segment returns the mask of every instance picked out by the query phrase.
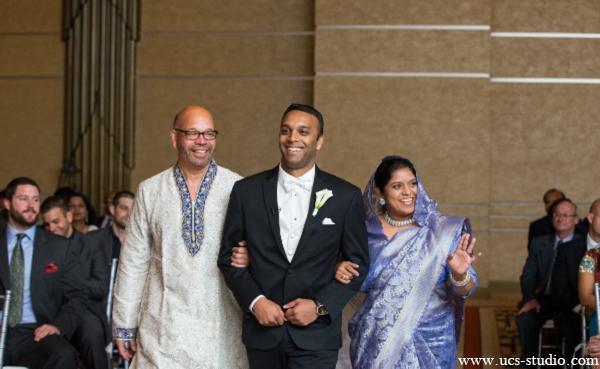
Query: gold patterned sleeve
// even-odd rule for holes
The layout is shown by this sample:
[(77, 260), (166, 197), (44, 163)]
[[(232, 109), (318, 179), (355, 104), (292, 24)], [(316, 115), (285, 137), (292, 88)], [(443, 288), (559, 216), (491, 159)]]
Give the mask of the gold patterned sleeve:
[(594, 259), (590, 256), (586, 254), (583, 258), (579, 267), (579, 273), (589, 273), (594, 274), (595, 272), (596, 267)]

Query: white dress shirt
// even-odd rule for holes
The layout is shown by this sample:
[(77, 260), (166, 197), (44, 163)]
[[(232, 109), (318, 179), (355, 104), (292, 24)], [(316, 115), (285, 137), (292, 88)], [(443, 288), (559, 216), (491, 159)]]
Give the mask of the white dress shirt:
[(594, 248), (598, 248), (600, 245), (596, 242), (590, 237), (590, 236), (588, 232), (587, 239), (587, 250), (590, 250)]
[(304, 226), (308, 213), (315, 172), (314, 165), (309, 172), (298, 178), (294, 177), (284, 171), (280, 164), (279, 169), (277, 192), (277, 199), (279, 210), (280, 236), (287, 259), (291, 262), (296, 251)]
[[(300, 177), (296, 178), (289, 174), (279, 166), (277, 193), (277, 199), (279, 215), (280, 235), (283, 247), (289, 262), (291, 262), (294, 256), (301, 237), (308, 213), (310, 204), (310, 200), (316, 171), (314, 166), (306, 173)], [(252, 302), (249, 308), (251, 312), (254, 305), (259, 298), (264, 297), (264, 295), (258, 295)]]

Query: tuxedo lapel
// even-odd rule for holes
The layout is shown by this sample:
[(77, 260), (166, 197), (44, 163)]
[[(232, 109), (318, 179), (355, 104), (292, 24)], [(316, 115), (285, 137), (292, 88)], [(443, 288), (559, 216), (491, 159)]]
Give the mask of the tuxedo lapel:
[(10, 288), (10, 280), (8, 258), (8, 247), (7, 242), (6, 227), (0, 234), (0, 281), (5, 290)]
[(278, 167), (276, 167), (268, 173), (266, 181), (263, 184), (263, 194), (267, 215), (271, 228), (272, 233), (278, 247), (283, 256), (287, 260), (281, 239), (279, 216), (279, 208), (277, 200), (278, 171)]
[(317, 166), (315, 169), (315, 176), (312, 189), (309, 206), (308, 212), (305, 223), (299, 243), (295, 253), (294, 258), (300, 253), (306, 244), (313, 231), (318, 224), (317, 220), (317, 216), (312, 215), (315, 207), (316, 193), (326, 188), (326, 181), (327, 180), (323, 179), (322, 173)]

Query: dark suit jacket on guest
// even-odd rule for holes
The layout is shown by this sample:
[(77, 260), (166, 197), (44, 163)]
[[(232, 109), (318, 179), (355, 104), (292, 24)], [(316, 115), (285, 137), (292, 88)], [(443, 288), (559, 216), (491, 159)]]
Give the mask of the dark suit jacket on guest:
[(114, 254), (118, 258), (119, 252), (120, 254), (121, 245), (120, 241), (116, 237), (111, 227), (106, 227), (88, 233), (85, 237), (86, 237), (86, 242), (91, 242), (97, 244), (104, 254), (106, 259), (111, 262)]
[[(69, 240), (51, 233), (40, 228), (36, 228), (35, 234), (30, 283), (32, 306), (38, 326), (49, 324), (58, 328), (63, 335), (69, 339), (77, 326), (80, 314), (84, 312), (86, 304), (86, 297), (84, 281), (76, 248)], [(10, 278), (7, 247), (6, 228), (0, 232), (0, 294), (4, 294), (5, 289), (10, 289)], [(53, 263), (58, 268), (52, 273), (47, 267)]]
[[(232, 291), (244, 314), (242, 339), (245, 345), (252, 348), (267, 350), (276, 347), (282, 340), (286, 330), (296, 345), (305, 350), (338, 350), (342, 345), (341, 329), (342, 319), (341, 310), (358, 290), (367, 274), (369, 262), (365, 216), (361, 192), (358, 188), (334, 176), (322, 171), (317, 166), (306, 222), (297, 249), (291, 262), (287, 259), (281, 240), (277, 197), (278, 171), (277, 167), (236, 182), (233, 188), (225, 221), (218, 263), (228, 286)], [(311, 324), (305, 327), (299, 327), (287, 322), (281, 327), (263, 327), (248, 309), (253, 300), (261, 294), (281, 306), (298, 298), (317, 299), (327, 308), (329, 315), (319, 317)], [(355, 277), (349, 285), (338, 284), (333, 278), (336, 264), (340, 251), (344, 259), (359, 264), (360, 277)], [(233, 249), (240, 240), (246, 240), (251, 264), (249, 268), (236, 268), (231, 266), (230, 257)], [(318, 212), (316, 216), (312, 216), (317, 192), (324, 189), (332, 190), (333, 195)], [(323, 225), (324, 218), (330, 218), (335, 225)]]
[(533, 239), (537, 237), (554, 233), (550, 216), (547, 215), (534, 221), (530, 223), (528, 235), (528, 253), (531, 249), (531, 243)]
[(580, 303), (578, 293), (578, 284), (579, 266), (587, 249), (587, 237), (580, 237), (558, 247), (557, 254), (552, 276), (551, 285), (551, 292), (554, 308), (557, 312), (569, 312)]
[[(554, 257), (554, 252), (555, 234), (548, 234), (550, 235), (538, 236), (532, 240), (531, 247), (522, 274), (520, 278), (521, 290), (524, 302), (534, 299), (540, 300), (543, 296), (550, 277), (551, 268)], [(579, 238), (579, 234), (574, 234), (573, 239)]]
[(110, 271), (109, 261), (99, 242), (88, 242), (86, 236), (80, 232), (74, 229), (71, 239), (79, 250), (79, 254), (82, 267), (82, 272), (86, 282), (86, 291), (88, 298), (87, 309), (99, 318), (102, 323), (105, 335), (105, 344), (109, 344), (111, 337), (111, 333), (106, 314), (106, 307), (109, 289)]

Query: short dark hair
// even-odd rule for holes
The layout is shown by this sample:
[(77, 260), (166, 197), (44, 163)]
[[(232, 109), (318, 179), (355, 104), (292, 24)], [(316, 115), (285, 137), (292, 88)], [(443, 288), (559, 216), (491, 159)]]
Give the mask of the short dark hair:
[(34, 186), (37, 188), (38, 192), (41, 192), (39, 187), (37, 183), (33, 180), (27, 177), (18, 177), (9, 182), (9, 183), (6, 187), (5, 191), (5, 195), (8, 200), (12, 200), (12, 198), (16, 192), (18, 186), (23, 185), (29, 185)]
[(70, 198), (75, 192), (75, 190), (73, 188), (69, 187), (60, 187), (54, 192), (54, 196), (58, 196), (62, 198), (66, 201), (67, 201), (67, 203)]
[(546, 196), (550, 195), (553, 192), (558, 192), (563, 199), (566, 198), (565, 193), (561, 191), (556, 189), (557, 188), (552, 188), (550, 189), (544, 193), (544, 197), (542, 199), (545, 203), (546, 201)]
[(58, 196), (51, 196), (46, 198), (42, 204), (40, 208), (40, 212), (42, 215), (46, 213), (55, 208), (59, 208), (64, 216), (69, 210), (68, 205), (66, 201), (62, 197)]
[(322, 136), (324, 131), (324, 121), (322, 115), (318, 110), (311, 106), (303, 104), (293, 103), (287, 108), (282, 117), (282, 122), (286, 115), (291, 111), (295, 110), (304, 112), (310, 114), (314, 116), (318, 119), (319, 125), (319, 132), (318, 137)]
[(575, 215), (577, 215), (577, 205), (569, 199), (568, 198), (564, 198), (554, 201), (549, 209), (549, 214), (552, 218), (552, 215), (555, 211), (558, 205), (564, 202), (567, 202), (573, 205), (575, 209)]
[(399, 157), (390, 157), (388, 158), (384, 158), (376, 170), (374, 176), (375, 186), (383, 193), (385, 187), (390, 180), (394, 172), (399, 169), (408, 168), (416, 177), (416, 171), (412, 163), (407, 159)]
[(134, 193), (130, 191), (126, 190), (122, 190), (122, 191), (117, 192), (114, 197), (112, 202), (115, 207), (117, 206), (121, 198), (125, 198), (134, 199)]
[(6, 189), (4, 189), (0, 191), (0, 198), (6, 198)]

